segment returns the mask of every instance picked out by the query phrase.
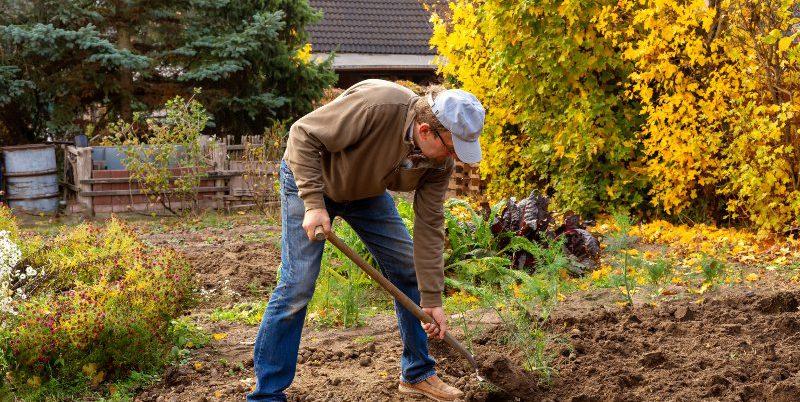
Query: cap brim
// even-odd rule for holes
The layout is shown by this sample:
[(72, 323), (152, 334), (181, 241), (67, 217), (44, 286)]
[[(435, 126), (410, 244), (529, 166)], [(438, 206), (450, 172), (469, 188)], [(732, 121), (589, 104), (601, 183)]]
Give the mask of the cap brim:
[(457, 136), (453, 135), (453, 141), (454, 149), (459, 160), (462, 162), (470, 164), (480, 162), (482, 155), (479, 141), (465, 142), (467, 141), (460, 141)]

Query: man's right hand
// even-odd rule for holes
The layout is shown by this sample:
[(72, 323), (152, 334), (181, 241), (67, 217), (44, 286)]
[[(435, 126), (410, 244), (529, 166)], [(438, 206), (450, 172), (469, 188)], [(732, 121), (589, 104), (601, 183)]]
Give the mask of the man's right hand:
[(307, 234), (309, 240), (314, 241), (315, 239), (314, 232), (317, 226), (322, 226), (325, 234), (329, 234), (331, 229), (331, 223), (329, 215), (325, 208), (319, 208), (315, 209), (311, 209), (305, 212), (304, 220), (302, 226)]

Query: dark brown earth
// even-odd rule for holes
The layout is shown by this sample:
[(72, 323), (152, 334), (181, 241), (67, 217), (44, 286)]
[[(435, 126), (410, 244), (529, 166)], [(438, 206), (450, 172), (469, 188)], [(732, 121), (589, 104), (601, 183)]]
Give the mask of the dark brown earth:
[[(495, 318), (483, 316), (484, 329), (475, 342), (475, 354), (483, 364), (483, 374), (510, 392), (477, 381), (467, 363), (437, 340), (430, 343), (442, 379), (464, 390), (468, 401), (699, 401), (799, 401), (800, 397), (800, 292), (789, 282), (776, 280), (749, 287), (724, 288), (699, 296), (681, 292), (674, 301), (624, 308), (608, 302), (610, 289), (574, 293), (558, 307), (547, 326), (555, 338), (550, 348), (556, 353), (554, 378), (550, 384), (540, 384), (520, 369), (520, 353), (502, 342), (503, 331)], [(403, 401), (418, 400), (396, 394), (401, 346), (393, 316), (381, 315), (369, 319), (365, 327), (348, 330), (307, 327), (304, 333), (295, 382), (287, 392), (291, 401)], [(223, 302), (212, 297), (191, 314), (205, 329), (226, 336), (193, 353), (187, 363), (168, 369), (160, 382), (140, 393), (138, 401), (241, 401), (252, 386), (252, 344), (258, 328), (242, 324), (213, 323), (207, 319), (211, 309)], [(170, 245), (187, 253), (205, 289), (230, 289), (224, 302), (255, 300), (268, 296), (251, 290), (273, 285), (279, 262), (275, 236), (259, 240), (260, 233), (273, 232), (278, 229), (264, 226), (192, 233), (172, 233), (149, 236), (150, 242)], [(455, 329), (455, 335), (462, 340), (464, 335)]]
[(227, 300), (239, 300), (249, 297), (266, 295), (276, 282), (276, 273), (280, 263), (280, 254), (279, 243), (280, 227), (269, 225), (248, 225), (234, 227), (229, 229), (209, 228), (198, 230), (174, 230), (170, 232), (146, 236), (148, 243), (157, 246), (169, 246), (181, 251), (194, 269), (196, 279), (206, 302), (210, 301), (214, 304)]
[(553, 321), (552, 326), (565, 328), (562, 334), (570, 338), (570, 348), (562, 351), (556, 366), (559, 372), (546, 397), (556, 400), (595, 401), (616, 400), (620, 401), (657, 400), (693, 401), (703, 399), (740, 401), (799, 400), (800, 338), (800, 290), (772, 290), (739, 288), (724, 291), (699, 303), (687, 300), (664, 304), (660, 306), (608, 311), (599, 307), (579, 314), (563, 313)]

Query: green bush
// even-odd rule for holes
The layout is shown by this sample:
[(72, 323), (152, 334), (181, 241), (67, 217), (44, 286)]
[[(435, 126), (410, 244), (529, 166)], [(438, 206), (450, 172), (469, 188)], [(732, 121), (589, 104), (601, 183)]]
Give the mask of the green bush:
[[(35, 286), (29, 287), (27, 295), (12, 300), (13, 311), (0, 312), (0, 371), (6, 373), (0, 381), (0, 391), (30, 393), (55, 382), (63, 387), (92, 388), (107, 380), (126, 379), (132, 372), (146, 372), (160, 367), (169, 360), (175, 340), (172, 319), (177, 317), (190, 305), (192, 286), (190, 266), (175, 251), (150, 248), (145, 245), (119, 220), (111, 219), (104, 227), (87, 224), (63, 229), (61, 234), (22, 259), (38, 272)], [(16, 286), (24, 283), (17, 279)]]
[[(201, 134), (209, 123), (210, 117), (199, 101), (193, 98), (186, 100), (177, 96), (164, 105), (166, 116), (160, 119), (146, 118), (138, 113), (133, 114), (133, 123), (128, 123), (122, 120), (110, 125), (111, 142), (122, 150), (125, 156), (123, 163), (130, 174), (130, 179), (139, 183), (143, 191), (152, 202), (159, 202), (168, 211), (177, 215), (179, 210), (195, 212), (199, 210), (198, 199), (200, 182), (208, 176), (208, 172), (212, 167), (211, 158), (206, 154), (213, 148), (205, 149), (201, 146), (200, 140)], [(199, 95), (200, 91), (196, 90), (194, 95)]]

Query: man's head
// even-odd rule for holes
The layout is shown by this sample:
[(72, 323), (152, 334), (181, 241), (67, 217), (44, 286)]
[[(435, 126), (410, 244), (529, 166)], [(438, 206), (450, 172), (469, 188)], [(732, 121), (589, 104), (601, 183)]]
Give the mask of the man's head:
[(416, 116), (415, 133), (415, 138), (419, 147), (424, 155), (431, 159), (442, 160), (448, 157), (456, 157), (463, 162), (475, 163), (481, 160), (481, 153), (479, 136), (484, 124), (485, 112), (479, 101), (471, 94), (465, 91), (457, 90), (434, 90), (415, 105)]

